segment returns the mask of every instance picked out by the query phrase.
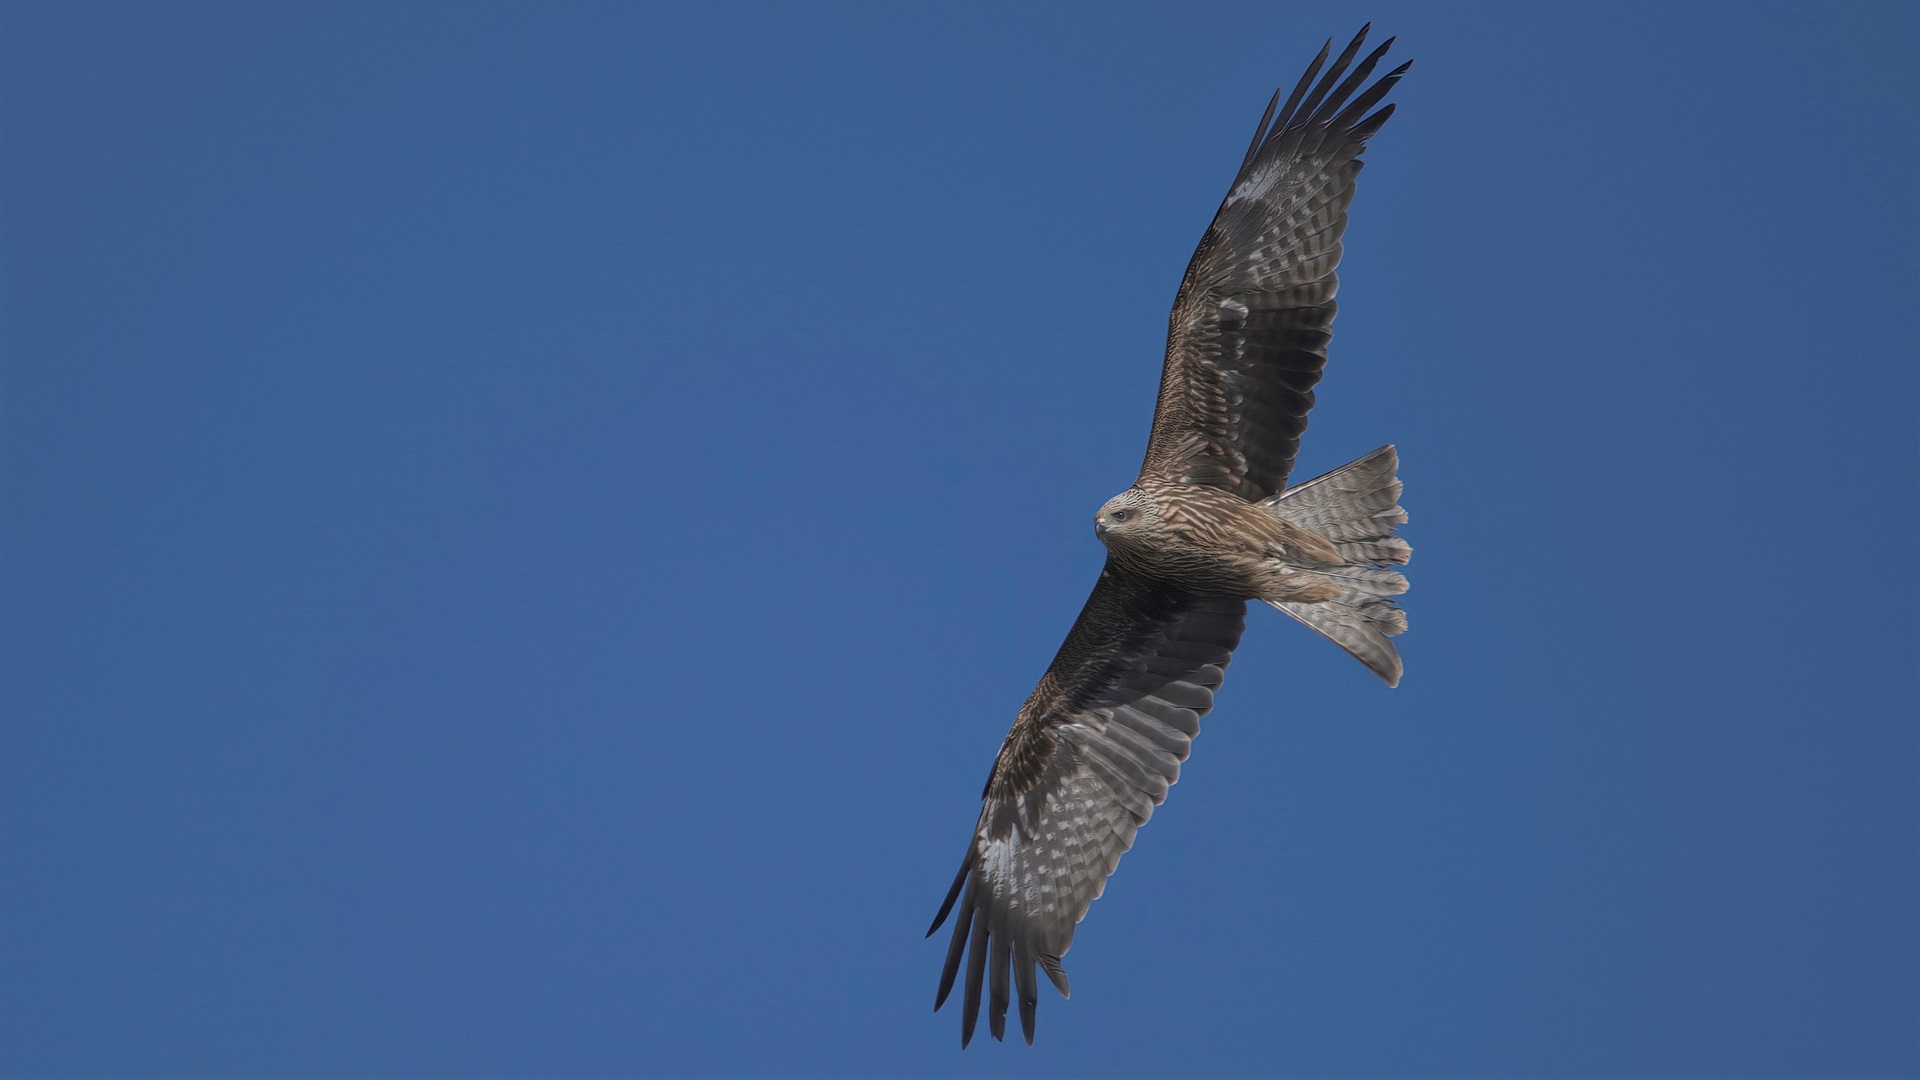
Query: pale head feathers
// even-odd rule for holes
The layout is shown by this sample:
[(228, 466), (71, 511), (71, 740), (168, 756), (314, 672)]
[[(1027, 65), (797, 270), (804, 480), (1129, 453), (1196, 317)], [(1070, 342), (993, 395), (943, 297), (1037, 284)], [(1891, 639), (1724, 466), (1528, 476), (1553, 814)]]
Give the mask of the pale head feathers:
[(1132, 487), (1114, 496), (1096, 514), (1096, 535), (1109, 546), (1140, 538), (1154, 531), (1161, 523), (1161, 508), (1150, 494), (1136, 487)]

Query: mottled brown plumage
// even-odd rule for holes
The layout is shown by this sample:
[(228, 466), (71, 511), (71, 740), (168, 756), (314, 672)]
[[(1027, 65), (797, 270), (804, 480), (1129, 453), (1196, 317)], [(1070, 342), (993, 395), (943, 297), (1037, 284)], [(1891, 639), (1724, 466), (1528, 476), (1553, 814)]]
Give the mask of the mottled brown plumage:
[(1142, 477), (1132, 488), (1111, 500), (1096, 517), (1096, 531), (1117, 567), (1127, 572), (1175, 582), (1196, 593), (1246, 599), (1315, 601), (1331, 599), (1339, 591), (1300, 576), (1300, 568), (1339, 566), (1343, 561), (1331, 541), (1280, 516), (1271, 509), (1210, 486), (1176, 483), (1160, 477)]
[(1096, 533), (1108, 549), (1107, 565), (1061, 649), (1016, 718), (989, 776), (973, 841), (929, 936), (953, 913), (956, 920), (935, 1003), (942, 1006), (966, 962), (961, 1044), (970, 1041), (986, 990), (990, 1032), (1000, 1039), (1016, 992), (1025, 1038), (1032, 1042), (1041, 969), (1064, 996), (1069, 986), (1060, 963), (1081, 917), (1178, 774), (1243, 631), (1247, 600), (1263, 600), (1345, 647), (1392, 686), (1402, 671), (1390, 638), (1406, 625), (1392, 598), (1407, 587), (1398, 570), (1411, 549), (1392, 532), (1403, 521), (1396, 454), (1387, 446), (1305, 485), (1286, 487), (1331, 337), (1341, 240), (1364, 145), (1392, 113), (1391, 104), (1373, 111), (1408, 66), (1402, 65), (1357, 94), (1392, 41), (1354, 65), (1365, 28), (1322, 75), (1324, 48), (1275, 116), (1276, 92), (1228, 194), (1192, 258), (1171, 312), (1165, 365), (1146, 458), (1135, 484), (1108, 502), (1096, 516)]

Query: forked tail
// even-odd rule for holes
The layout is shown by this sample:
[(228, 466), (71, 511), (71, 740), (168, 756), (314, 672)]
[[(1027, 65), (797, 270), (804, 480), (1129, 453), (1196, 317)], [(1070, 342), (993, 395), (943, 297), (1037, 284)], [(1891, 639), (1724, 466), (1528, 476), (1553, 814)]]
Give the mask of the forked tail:
[(1365, 663), (1390, 686), (1397, 686), (1403, 665), (1390, 639), (1407, 629), (1406, 615), (1392, 599), (1409, 588), (1406, 578), (1392, 567), (1407, 563), (1412, 548), (1392, 531), (1407, 520), (1407, 513), (1397, 504), (1402, 487), (1397, 477), (1397, 454), (1390, 444), (1322, 476), (1289, 489), (1266, 502), (1277, 515), (1330, 539), (1345, 562), (1343, 566), (1302, 571), (1341, 586), (1341, 595), (1322, 602), (1268, 601), (1275, 607), (1322, 634)]

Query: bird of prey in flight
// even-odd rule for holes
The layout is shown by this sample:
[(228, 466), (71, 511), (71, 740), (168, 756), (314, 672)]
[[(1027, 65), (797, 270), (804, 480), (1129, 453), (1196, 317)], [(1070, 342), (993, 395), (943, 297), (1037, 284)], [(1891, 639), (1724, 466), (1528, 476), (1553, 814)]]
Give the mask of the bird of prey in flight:
[(1395, 686), (1403, 669), (1390, 638), (1406, 629), (1405, 617), (1392, 598), (1408, 587), (1399, 571), (1411, 548), (1392, 533), (1403, 521), (1395, 450), (1388, 445), (1317, 479), (1287, 486), (1330, 341), (1342, 237), (1364, 146), (1394, 111), (1378, 105), (1410, 65), (1402, 64), (1363, 89), (1392, 39), (1353, 64), (1368, 31), (1365, 27), (1329, 66), (1324, 47), (1283, 103), (1276, 91), (1235, 178), (1189, 264), (1172, 308), (1164, 369), (1144, 463), (1133, 485), (1100, 508), (1094, 528), (1109, 554), (1092, 594), (1048, 670), (1021, 709), (995, 760), (968, 853), (928, 935), (956, 918), (934, 1006), (944, 1005), (964, 964), (962, 1047), (972, 1039), (986, 988), (990, 1032), (1003, 1039), (1008, 1007), (1016, 990), (1024, 1038), (1033, 1042), (1039, 970), (1064, 997), (1069, 983), (1060, 962), (1080, 920), (1173, 782), (1243, 632), (1247, 600), (1263, 600), (1327, 637)]

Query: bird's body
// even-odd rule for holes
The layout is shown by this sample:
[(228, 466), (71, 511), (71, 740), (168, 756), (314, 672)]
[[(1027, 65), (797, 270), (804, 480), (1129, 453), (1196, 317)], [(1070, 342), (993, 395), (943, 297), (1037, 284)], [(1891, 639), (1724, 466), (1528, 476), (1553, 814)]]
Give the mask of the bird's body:
[(1100, 509), (1095, 527), (1109, 557), (1090, 598), (999, 749), (966, 857), (929, 935), (953, 913), (955, 924), (935, 1002), (941, 1007), (965, 966), (961, 1043), (971, 1039), (986, 991), (990, 1031), (999, 1039), (1016, 992), (1026, 1041), (1032, 1042), (1039, 970), (1065, 995), (1068, 983), (1061, 962), (1077, 924), (1178, 774), (1243, 632), (1248, 601), (1264, 601), (1326, 636), (1395, 686), (1402, 664), (1390, 639), (1407, 625), (1393, 598), (1408, 587), (1399, 570), (1411, 550), (1393, 531), (1403, 521), (1395, 450), (1388, 445), (1310, 482), (1288, 485), (1331, 335), (1341, 240), (1364, 145), (1392, 113), (1392, 104), (1375, 109), (1407, 65), (1360, 89), (1391, 41), (1348, 69), (1368, 31), (1363, 30), (1325, 72), (1325, 48), (1276, 114), (1277, 92), (1225, 198), (1192, 257), (1171, 312), (1165, 365), (1145, 462), (1133, 484)]
[(1302, 571), (1340, 565), (1343, 561), (1331, 541), (1278, 515), (1273, 509), (1212, 488), (1154, 480), (1134, 486), (1111, 502), (1096, 519), (1096, 531), (1115, 563), (1127, 571), (1174, 584), (1198, 595), (1309, 602), (1333, 599), (1338, 588), (1303, 577)]

